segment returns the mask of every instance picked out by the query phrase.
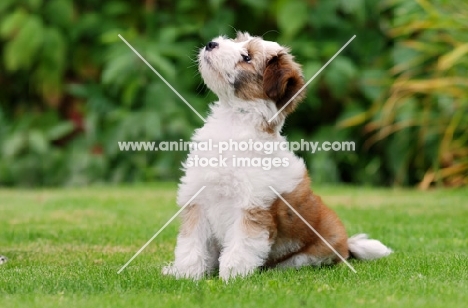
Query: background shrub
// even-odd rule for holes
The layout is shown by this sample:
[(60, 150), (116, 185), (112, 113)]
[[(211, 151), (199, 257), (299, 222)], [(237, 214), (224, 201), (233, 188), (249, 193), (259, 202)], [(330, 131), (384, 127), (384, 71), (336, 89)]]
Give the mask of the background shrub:
[(0, 185), (83, 185), (99, 182), (125, 182), (176, 179), (180, 176), (180, 162), (186, 157), (184, 152), (120, 152), (117, 141), (161, 141), (187, 139), (202, 122), (116, 35), (122, 34), (202, 115), (206, 114), (208, 104), (216, 99), (203, 85), (195, 61), (197, 50), (213, 37), (221, 34), (234, 35), (236, 28), (290, 46), (303, 67), (305, 78), (310, 78), (353, 34), (358, 36), (307, 88), (307, 99), (288, 120), (284, 130), (290, 140), (351, 140), (356, 142), (356, 152), (299, 153), (306, 161), (316, 182), (346, 182), (376, 185), (459, 185), (468, 184), (467, 139), (467, 59), (466, 4), (462, 1), (367, 1), (363, 0), (291, 1), (230, 1), (216, 0), (197, 3), (190, 0), (171, 1), (67, 0), (1, 0), (0, 12)]

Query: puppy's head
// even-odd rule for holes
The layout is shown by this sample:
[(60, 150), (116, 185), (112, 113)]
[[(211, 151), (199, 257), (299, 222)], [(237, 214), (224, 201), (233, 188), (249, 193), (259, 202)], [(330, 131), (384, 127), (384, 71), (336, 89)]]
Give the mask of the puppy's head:
[(303, 91), (295, 97), (298, 91), (304, 84), (300, 65), (296, 63), (288, 48), (281, 46), (275, 42), (266, 41), (259, 37), (252, 37), (247, 33), (238, 32), (235, 40), (224, 37), (218, 37), (207, 43), (205, 47), (200, 50), (199, 57), (199, 70), (207, 86), (221, 99), (230, 99), (234, 97), (241, 100), (252, 101), (257, 99), (270, 100), (279, 111), (290, 99), (294, 98), (282, 112), (287, 114), (293, 111), (298, 103), (305, 97)]

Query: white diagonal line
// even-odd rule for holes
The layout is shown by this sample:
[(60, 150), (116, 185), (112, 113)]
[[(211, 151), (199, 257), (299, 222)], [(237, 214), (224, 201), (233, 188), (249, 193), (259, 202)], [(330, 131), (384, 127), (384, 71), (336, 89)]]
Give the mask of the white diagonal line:
[(340, 259), (355, 273), (357, 273), (357, 272), (346, 260), (346, 259), (341, 256), (324, 238), (306, 221), (289, 203), (271, 186), (268, 187), (288, 206), (305, 224), (323, 241)]
[(201, 119), (205, 122), (206, 122), (205, 118), (200, 115), (193, 107), (193, 106), (188, 103), (181, 95), (178, 91), (173, 88), (162, 76), (159, 72), (150, 65), (129, 43), (119, 34), (118, 37), (136, 54), (153, 72), (171, 89), (188, 107)]
[(345, 48), (346, 48), (349, 43), (357, 36), (355, 34), (340, 50), (336, 52), (334, 56), (314, 75), (310, 78), (308, 82), (299, 89), (294, 96), (289, 99), (287, 103), (274, 115), (273, 116), (268, 122), (269, 123), (282, 112), (284, 108), (288, 106), (289, 103), (297, 97), (303, 90), (305, 88), (309, 85), (311, 81), (315, 79), (316, 76), (321, 73), (322, 70), (327, 67), (329, 63), (330, 63), (334, 60), (336, 56), (338, 56), (341, 51)]
[(137, 256), (155, 239), (172, 221), (189, 205), (202, 190), (206, 188), (206, 186), (203, 186), (183, 207), (171, 218), (169, 220), (156, 234), (141, 247), (138, 251), (116, 274), (120, 274)]

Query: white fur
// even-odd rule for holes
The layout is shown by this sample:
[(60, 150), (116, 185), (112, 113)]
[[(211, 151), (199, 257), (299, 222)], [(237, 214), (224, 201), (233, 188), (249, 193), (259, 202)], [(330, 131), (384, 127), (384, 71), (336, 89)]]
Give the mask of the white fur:
[(358, 259), (365, 260), (371, 260), (376, 259), (387, 256), (392, 253), (392, 250), (384, 245), (380, 241), (373, 239), (369, 239), (366, 234), (357, 234), (348, 239), (348, 244), (349, 250), (352, 254), (352, 255)]

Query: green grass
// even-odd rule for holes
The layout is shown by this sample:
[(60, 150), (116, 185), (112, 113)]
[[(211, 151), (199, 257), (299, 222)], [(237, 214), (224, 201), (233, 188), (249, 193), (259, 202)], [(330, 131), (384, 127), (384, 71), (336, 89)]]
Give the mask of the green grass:
[(177, 210), (175, 203), (176, 184), (156, 184), (146, 186), (43, 190), (0, 190), (0, 254), (9, 257), (9, 262), (0, 266), (0, 307), (271, 307), (465, 307), (468, 302), (468, 244), (467, 234), (468, 210), (468, 190), (444, 190), (425, 192), (405, 190), (389, 190), (352, 187), (319, 187), (315, 189), (330, 207), (337, 211), (347, 227), (349, 234), (366, 232), (394, 249), (395, 253), (387, 258), (371, 262), (351, 261), (358, 274), (353, 273), (344, 265), (329, 267), (282, 271), (272, 270), (254, 274), (250, 277), (227, 284), (215, 277), (197, 282), (167, 278), (160, 274), (161, 266), (172, 260), (178, 224), (174, 222), (158, 237), (118, 276), (117, 271)]

